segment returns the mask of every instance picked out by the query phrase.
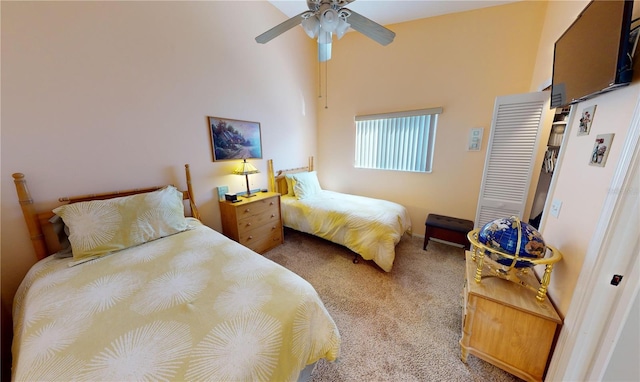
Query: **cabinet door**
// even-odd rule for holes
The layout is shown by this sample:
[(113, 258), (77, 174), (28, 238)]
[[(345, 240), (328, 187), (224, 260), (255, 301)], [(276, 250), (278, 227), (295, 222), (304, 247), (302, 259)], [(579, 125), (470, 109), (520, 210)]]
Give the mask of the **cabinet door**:
[(496, 97), (495, 104), (481, 187), (475, 221), (475, 227), (479, 228), (484, 224), (498, 218), (517, 216), (522, 220), (525, 209), (529, 192), (533, 167), (536, 159), (537, 147), (545, 117), (551, 112), (549, 108), (549, 92), (530, 93)]

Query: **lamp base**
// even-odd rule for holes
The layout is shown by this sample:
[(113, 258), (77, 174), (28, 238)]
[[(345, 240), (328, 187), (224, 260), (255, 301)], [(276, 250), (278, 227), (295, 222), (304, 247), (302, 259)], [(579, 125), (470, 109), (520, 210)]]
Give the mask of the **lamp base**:
[(243, 195), (240, 195), (241, 197), (248, 198), (256, 196), (256, 194), (247, 194)]

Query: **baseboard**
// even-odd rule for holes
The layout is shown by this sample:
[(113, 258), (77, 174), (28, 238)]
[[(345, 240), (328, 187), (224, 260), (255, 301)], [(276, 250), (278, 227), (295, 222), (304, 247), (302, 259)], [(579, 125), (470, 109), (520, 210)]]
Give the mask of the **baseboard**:
[[(444, 244), (450, 245), (461, 248), (465, 248), (464, 245), (463, 245), (456, 243), (450, 242), (448, 241), (435, 238), (430, 238), (429, 242), (434, 241)], [(421, 237), (424, 238), (424, 236)]]

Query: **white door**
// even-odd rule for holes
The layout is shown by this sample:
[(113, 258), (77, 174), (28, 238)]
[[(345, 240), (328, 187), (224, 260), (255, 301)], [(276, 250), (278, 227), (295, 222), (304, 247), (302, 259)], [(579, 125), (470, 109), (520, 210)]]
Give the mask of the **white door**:
[(537, 152), (537, 145), (545, 115), (551, 112), (549, 108), (549, 91), (496, 97), (482, 183), (476, 212), (475, 227), (478, 228), (489, 222), (498, 218), (516, 216), (523, 220), (532, 174)]

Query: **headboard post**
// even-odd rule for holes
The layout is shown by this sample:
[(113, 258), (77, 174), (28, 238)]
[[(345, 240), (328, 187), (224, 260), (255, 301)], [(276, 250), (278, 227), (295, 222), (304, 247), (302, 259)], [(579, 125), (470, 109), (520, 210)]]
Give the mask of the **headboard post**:
[(267, 160), (268, 181), (268, 190), (271, 192), (276, 192), (276, 186), (274, 170), (273, 165), (273, 161), (274, 160), (271, 159)]
[(282, 193), (280, 194), (285, 195), (289, 192), (285, 179), (285, 175), (297, 173), (302, 172), (309, 172), (314, 171), (314, 157), (310, 156), (308, 160), (308, 166), (288, 169), (279, 170), (276, 174), (273, 168), (273, 160), (271, 159), (267, 160), (268, 174), (268, 181), (269, 191)]
[(189, 164), (185, 164), (186, 181), (187, 185), (187, 191), (189, 195), (189, 200), (192, 217), (196, 218), (196, 219), (200, 220), (200, 215), (195, 202), (194, 197), (194, 193), (192, 187), (190, 171)]
[(48, 255), (47, 248), (44, 235), (41, 227), (37, 220), (37, 215), (33, 204), (33, 200), (28, 189), (24, 174), (19, 173), (12, 174), (17, 192), (21, 209), (28, 227), (30, 238), (38, 259), (42, 259)]

